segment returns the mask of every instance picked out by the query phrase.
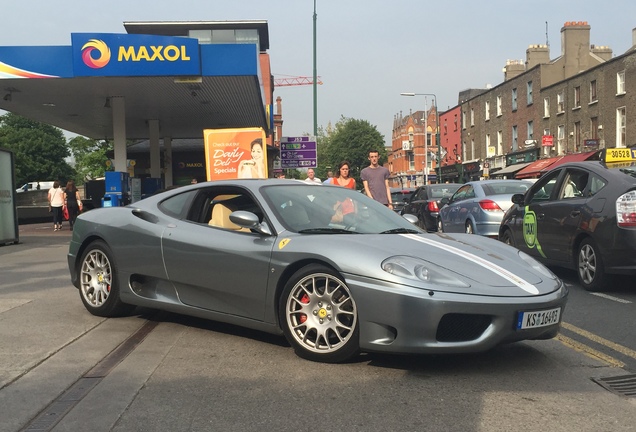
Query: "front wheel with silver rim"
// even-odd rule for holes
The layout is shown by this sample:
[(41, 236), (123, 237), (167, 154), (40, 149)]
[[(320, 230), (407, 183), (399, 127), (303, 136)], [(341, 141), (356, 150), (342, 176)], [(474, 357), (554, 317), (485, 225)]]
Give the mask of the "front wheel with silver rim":
[(577, 257), (577, 271), (581, 285), (586, 291), (596, 292), (604, 290), (606, 283), (606, 278), (603, 261), (596, 243), (590, 238), (585, 238), (579, 246)]
[(357, 312), (356, 304), (348, 287), (332, 269), (318, 264), (312, 264), (297, 271), (288, 281), (280, 299), (279, 316), (281, 326), (287, 339), (300, 357), (313, 361), (333, 363), (346, 361), (358, 353), (359, 347)]
[(120, 290), (118, 286), (116, 268), (112, 252), (106, 243), (102, 241), (95, 241), (88, 246), (82, 255), (79, 271), (80, 295), (83, 304), (90, 313), (97, 316), (108, 317), (125, 315), (134, 309), (134, 306), (123, 303), (120, 299)]

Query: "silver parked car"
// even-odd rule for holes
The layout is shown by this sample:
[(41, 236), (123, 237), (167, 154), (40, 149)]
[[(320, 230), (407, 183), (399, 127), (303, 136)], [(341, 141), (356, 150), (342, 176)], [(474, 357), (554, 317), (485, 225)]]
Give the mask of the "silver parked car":
[(78, 216), (67, 256), (71, 278), (87, 311), (95, 315), (109, 317), (130, 313), (136, 305), (221, 321), (285, 336), (299, 356), (315, 361), (340, 362), (355, 356), (358, 351), (404, 353), (459, 353), (485, 351), (499, 344), (530, 339), (550, 339), (558, 333), (568, 293), (563, 283), (542, 264), (507, 244), (478, 236), (427, 234), (413, 224), (415, 216), (401, 216), (357, 191), (338, 187), (317, 187), (296, 180), (251, 179), (200, 183), (166, 191), (124, 207), (100, 208)]
[(477, 234), (494, 238), (498, 238), (500, 224), (505, 213), (512, 204), (511, 200), (512, 194), (523, 193), (531, 187), (534, 182), (526, 180), (482, 180), (468, 182), (459, 188), (450, 198), (446, 198), (441, 201), (442, 207), (439, 212), (439, 225), (440, 231), (449, 233), (454, 232), (461, 232), (471, 234)]

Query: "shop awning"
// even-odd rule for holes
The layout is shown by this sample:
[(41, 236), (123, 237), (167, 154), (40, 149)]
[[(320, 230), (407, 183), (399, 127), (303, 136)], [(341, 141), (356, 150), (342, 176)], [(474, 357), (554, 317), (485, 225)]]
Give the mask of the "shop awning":
[(491, 175), (491, 177), (496, 177), (504, 175), (511, 175), (521, 170), (531, 164), (533, 162), (529, 162), (525, 163), (521, 163), (510, 165), (494, 172)]
[(584, 161), (590, 158), (599, 152), (595, 150), (593, 151), (566, 155), (561, 157), (556, 161), (548, 167), (542, 169), (540, 173), (541, 175), (550, 170), (564, 163), (571, 162), (575, 162)]
[(558, 157), (551, 158), (545, 159), (540, 159), (532, 163), (518, 172), (515, 176), (516, 179), (530, 178), (537, 177), (537, 178), (541, 175), (543, 170), (545, 170), (563, 157), (562, 155)]

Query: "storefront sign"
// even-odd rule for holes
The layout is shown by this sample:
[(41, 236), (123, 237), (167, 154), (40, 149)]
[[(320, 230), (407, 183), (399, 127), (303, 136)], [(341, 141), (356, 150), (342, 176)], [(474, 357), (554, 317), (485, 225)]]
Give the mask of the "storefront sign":
[(192, 75), (201, 75), (201, 70), (198, 40), (193, 38), (166, 36), (126, 34), (97, 33), (72, 33), (73, 68), (75, 76), (160, 76), (173, 75), (177, 76)]
[(542, 138), (542, 146), (553, 146), (553, 144), (554, 136), (550, 135), (543, 135)]

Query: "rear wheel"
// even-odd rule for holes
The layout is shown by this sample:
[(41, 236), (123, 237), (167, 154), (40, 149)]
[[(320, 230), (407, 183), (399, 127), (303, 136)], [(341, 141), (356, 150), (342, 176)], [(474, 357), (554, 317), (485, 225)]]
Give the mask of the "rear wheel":
[(474, 234), (475, 230), (471, 220), (467, 220), (465, 224), (465, 233), (468, 234)]
[(510, 230), (511, 229), (507, 229), (502, 233), (501, 240), (502, 242), (506, 244), (514, 247), (515, 246), (514, 239)]
[(124, 303), (120, 299), (120, 289), (117, 282), (117, 272), (112, 252), (106, 243), (102, 241), (95, 241), (88, 246), (82, 256), (80, 271), (80, 297), (87, 310), (93, 315), (105, 317), (121, 316), (130, 313), (135, 307)]
[(597, 246), (595, 242), (590, 238), (586, 238), (581, 243), (578, 250), (577, 259), (577, 271), (580, 282), (584, 289), (594, 292), (604, 290), (606, 283), (607, 276), (605, 274), (604, 265)]
[(349, 289), (334, 271), (322, 265), (312, 264), (301, 269), (294, 274), (287, 283), (280, 299), (279, 318), (281, 326), (287, 339), (300, 357), (313, 361), (332, 363), (346, 361), (359, 352), (359, 342), (357, 314), (357, 307)]

